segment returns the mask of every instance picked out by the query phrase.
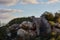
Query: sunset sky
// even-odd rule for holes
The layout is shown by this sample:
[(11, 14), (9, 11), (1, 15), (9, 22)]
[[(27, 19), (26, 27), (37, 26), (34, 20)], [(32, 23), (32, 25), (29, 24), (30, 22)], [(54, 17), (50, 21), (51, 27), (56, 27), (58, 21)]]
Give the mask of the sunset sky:
[(60, 11), (60, 0), (0, 0), (0, 21), (4, 23), (6, 23), (13, 19), (13, 18), (20, 17), (34, 16), (39, 17), (42, 13), (46, 11), (53, 12), (53, 13), (58, 11), (59, 9)]

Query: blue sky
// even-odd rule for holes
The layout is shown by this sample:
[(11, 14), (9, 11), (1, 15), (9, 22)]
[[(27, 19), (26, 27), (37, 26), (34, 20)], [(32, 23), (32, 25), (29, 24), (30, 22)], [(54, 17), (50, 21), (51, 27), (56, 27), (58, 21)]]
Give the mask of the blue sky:
[[(13, 18), (20, 17), (34, 16), (39, 17), (43, 12), (48, 11), (53, 13), (58, 11), (59, 9), (60, 11), (60, 0), (2, 0), (4, 1), (0, 0), (0, 20), (5, 23), (6, 23), (13, 19)], [(5, 4), (5, 2), (6, 2), (6, 3)]]

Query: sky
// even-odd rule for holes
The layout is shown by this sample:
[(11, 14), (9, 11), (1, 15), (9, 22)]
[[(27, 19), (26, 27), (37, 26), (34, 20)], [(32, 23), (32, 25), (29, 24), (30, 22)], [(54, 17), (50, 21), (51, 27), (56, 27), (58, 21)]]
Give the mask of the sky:
[(51, 12), (53, 13), (58, 11), (59, 9), (60, 11), (60, 0), (0, 0), (0, 21), (3, 23), (7, 23), (13, 19), (19, 17), (24, 17), (33, 16), (40, 17), (40, 15), (46, 11)]

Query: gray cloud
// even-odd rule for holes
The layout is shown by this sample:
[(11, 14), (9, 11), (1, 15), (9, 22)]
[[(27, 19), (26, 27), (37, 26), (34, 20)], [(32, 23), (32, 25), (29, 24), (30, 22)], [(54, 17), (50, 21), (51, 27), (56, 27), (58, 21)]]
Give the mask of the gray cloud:
[(9, 6), (16, 5), (18, 3), (27, 4), (31, 3), (29, 4), (37, 4), (38, 3), (37, 0), (0, 0), (0, 5)]
[(14, 18), (14, 16), (12, 16), (12, 13), (21, 13), (22, 11), (23, 10), (11, 9), (0, 9), (0, 19), (5, 19)]
[(11, 6), (16, 4), (19, 0), (0, 0), (0, 5)]
[(15, 5), (19, 3), (22, 4), (47, 4), (59, 2), (60, 0), (49, 0), (46, 2), (38, 2), (38, 0), (0, 0), (0, 5), (9, 6)]

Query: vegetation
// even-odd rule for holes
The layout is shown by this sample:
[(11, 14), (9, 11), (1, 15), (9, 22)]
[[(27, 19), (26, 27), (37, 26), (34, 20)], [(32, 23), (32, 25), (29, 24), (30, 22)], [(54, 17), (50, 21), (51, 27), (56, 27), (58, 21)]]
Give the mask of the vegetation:
[[(6, 39), (6, 30), (10, 26), (14, 24), (20, 24), (21, 22), (23, 22), (23, 21), (31, 21), (32, 22), (32, 19), (28, 17), (26, 19), (25, 17), (22, 17), (22, 18), (16, 18), (12, 20), (8, 24), (2, 27), (0, 27), (0, 40), (5, 40)], [(55, 16), (51, 12), (47, 12), (47, 11), (43, 13), (43, 16), (45, 16), (45, 18), (47, 19), (51, 26), (53, 26), (54, 27), (55, 23), (60, 23), (60, 13), (57, 12), (55, 13)], [(56, 37), (54, 37), (55, 36), (57, 35), (56, 32), (52, 32), (50, 33), (50, 38), (49, 39), (47, 38), (48, 40), (60, 40), (60, 34), (57, 36), (57, 38)], [(41, 37), (37, 37), (37, 38), (35, 38), (35, 40), (40, 40)], [(43, 40), (47, 39), (43, 37), (44, 39)], [(52, 36), (53, 36), (53, 37)]]
[(0, 40), (5, 40), (6, 34), (6, 29), (3, 25), (3, 27), (0, 27)]
[(24, 21), (31, 21), (32, 23), (32, 19), (28, 17), (23, 17), (21, 18), (16, 18), (12, 20), (8, 23), (10, 25), (8, 26), (15, 24), (19, 24)]

